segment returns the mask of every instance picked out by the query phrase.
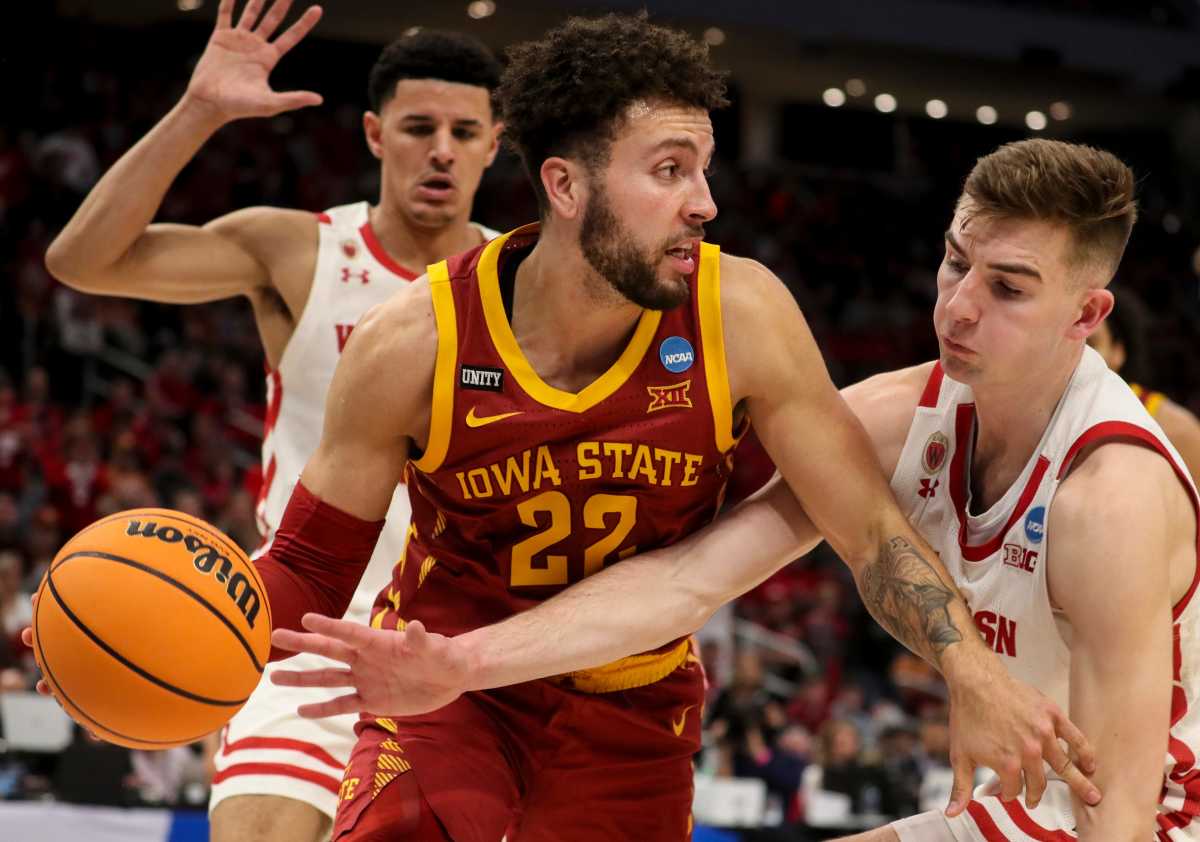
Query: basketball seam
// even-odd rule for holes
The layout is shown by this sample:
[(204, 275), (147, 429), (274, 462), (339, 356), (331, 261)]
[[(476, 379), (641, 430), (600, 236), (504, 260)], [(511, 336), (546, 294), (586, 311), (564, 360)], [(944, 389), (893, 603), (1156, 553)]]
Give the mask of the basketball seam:
[(49, 678), (53, 687), (75, 710), (81, 716), (101, 730), (131, 742), (168, 746), (179, 745), (196, 741), (207, 735), (208, 731), (195, 736), (178, 740), (153, 740), (131, 736), (118, 731), (98, 721), (84, 710), (79, 704), (74, 701), (55, 677), (41, 643), (41, 636), (36, 631), (38, 623), (35, 615), (35, 632), (34, 639), (40, 658), (40, 666)]
[[(242, 549), (228, 537), (217, 531), (206, 522), (176, 510), (150, 508), (129, 510), (112, 514), (93, 523), (76, 533), (68, 544), (93, 529), (113, 521), (128, 519), (135, 516), (146, 518), (172, 519), (188, 525), (207, 534), (218, 542), (238, 550)], [(253, 561), (247, 558), (249, 569), (262, 592), (266, 594), (266, 586)], [(273, 625), (269, 600), (264, 599), (268, 620)], [(258, 667), (261, 674), (262, 668)]]
[(221, 700), (208, 698), (176, 686), (148, 672), (122, 655), (101, 639), (73, 613), (61, 597), (51, 579), (47, 580), (48, 588), (65, 615), (95, 644), (117, 661), (145, 679), (167, 690), (190, 700), (214, 706), (230, 707), (239, 706), (245, 703), (246, 699), (236, 700)]
[(232, 622), (205, 598), (174, 578), (152, 567), (122, 556), (95, 550), (80, 550), (63, 558), (59, 567), (68, 560), (79, 557), (87, 557), (98, 558), (128, 565), (157, 577), (187, 594), (202, 605), (217, 618), (233, 633), (247, 653), (257, 671), (261, 675), (264, 668), (259, 662), (250, 644)]

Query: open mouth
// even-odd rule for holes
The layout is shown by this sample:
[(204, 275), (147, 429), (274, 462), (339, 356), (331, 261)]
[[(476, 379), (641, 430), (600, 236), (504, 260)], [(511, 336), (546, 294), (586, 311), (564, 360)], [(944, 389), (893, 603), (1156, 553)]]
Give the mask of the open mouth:
[(689, 274), (695, 269), (697, 248), (696, 242), (688, 242), (686, 243), (666, 250), (666, 254), (676, 266), (677, 269), (681, 272)]
[(456, 189), (453, 179), (447, 175), (438, 174), (427, 177), (418, 183), (418, 192), (427, 198), (440, 199), (446, 197)]

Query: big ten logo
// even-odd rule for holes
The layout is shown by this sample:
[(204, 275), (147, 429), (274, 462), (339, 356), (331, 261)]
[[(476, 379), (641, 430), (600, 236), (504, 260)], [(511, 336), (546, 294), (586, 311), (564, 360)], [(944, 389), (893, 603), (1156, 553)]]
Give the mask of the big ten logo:
[(974, 613), (973, 620), (988, 647), (999, 654), (1016, 657), (1016, 646), (1017, 622), (995, 612), (987, 610), (982, 610)]
[(1016, 544), (1010, 544), (1003, 545), (1002, 556), (1004, 564), (1031, 573), (1035, 570), (1039, 552)]
[(224, 585), (227, 596), (234, 602), (252, 630), (261, 606), (261, 598), (243, 572), (232, 572), (232, 562), (217, 549), (193, 534), (186, 534), (178, 528), (168, 525), (160, 526), (154, 521), (144, 522), (132, 519), (127, 526), (127, 536), (154, 539), (167, 544), (182, 544), (193, 556), (193, 567), (204, 575), (211, 575), (220, 583)]

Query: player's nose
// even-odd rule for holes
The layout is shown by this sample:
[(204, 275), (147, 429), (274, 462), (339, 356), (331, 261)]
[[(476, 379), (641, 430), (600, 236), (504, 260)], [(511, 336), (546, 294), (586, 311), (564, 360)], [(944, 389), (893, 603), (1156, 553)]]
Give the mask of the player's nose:
[(685, 208), (685, 215), (690, 225), (701, 225), (717, 217), (718, 209), (713, 198), (706, 178), (701, 177), (696, 186), (689, 196), (689, 200)]
[(951, 291), (945, 307), (947, 315), (957, 321), (973, 322), (978, 320), (979, 314), (979, 308), (977, 298), (979, 286), (974, 277), (973, 271), (967, 274)]
[(430, 157), (436, 163), (444, 167), (452, 165), (455, 159), (455, 153), (453, 139), (448, 128), (435, 132), (430, 150)]

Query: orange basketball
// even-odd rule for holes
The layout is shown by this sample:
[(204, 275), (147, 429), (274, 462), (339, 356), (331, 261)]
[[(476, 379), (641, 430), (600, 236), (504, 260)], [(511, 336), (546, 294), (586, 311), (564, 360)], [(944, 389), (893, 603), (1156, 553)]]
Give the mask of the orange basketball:
[(78, 723), (107, 741), (134, 748), (160, 749), (189, 743), (220, 728), (245, 702), (260, 679), (270, 648), (270, 613), (263, 582), (243, 551), (223, 533), (201, 520), (177, 511), (150, 508), (125, 511), (105, 518), (80, 531), (57, 554), (40, 586), (33, 621), (35, 654), (44, 678), (61, 704)]

